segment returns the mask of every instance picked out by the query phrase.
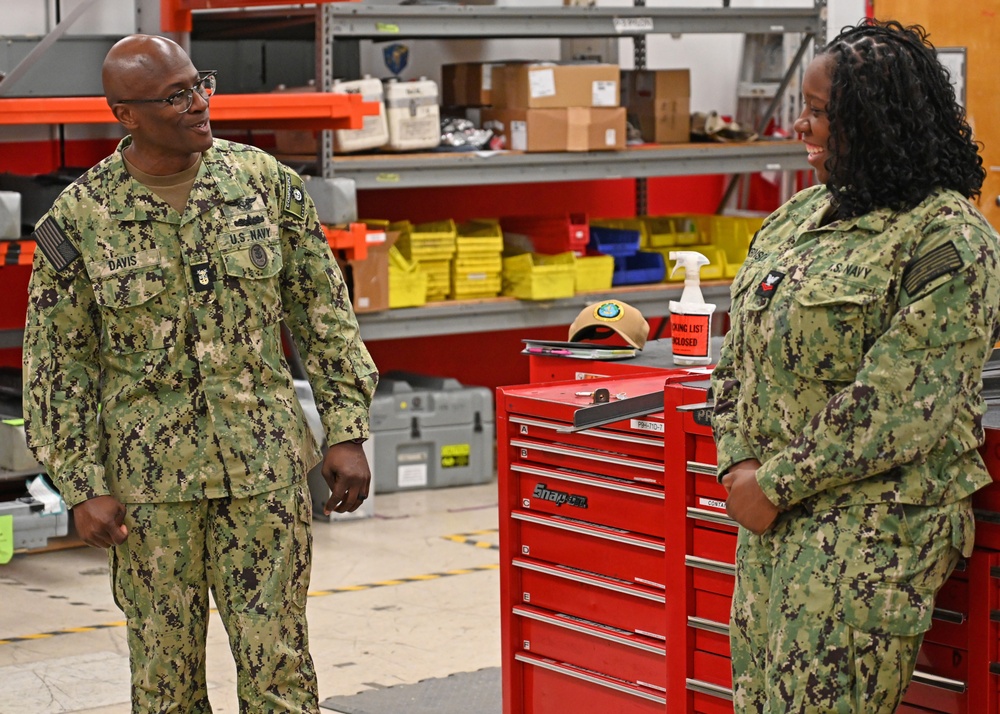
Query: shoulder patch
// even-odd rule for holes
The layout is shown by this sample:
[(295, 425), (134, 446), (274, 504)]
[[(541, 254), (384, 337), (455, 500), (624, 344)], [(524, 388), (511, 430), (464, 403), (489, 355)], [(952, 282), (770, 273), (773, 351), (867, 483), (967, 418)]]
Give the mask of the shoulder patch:
[(289, 214), (301, 219), (304, 217), (304, 208), (305, 198), (303, 184), (300, 178), (292, 172), (286, 170), (282, 174), (282, 188), (283, 198), (282, 207), (283, 213)]
[(962, 268), (964, 264), (958, 251), (953, 242), (949, 241), (912, 261), (904, 271), (902, 285), (908, 295), (913, 296), (917, 294), (936, 278), (956, 272)]
[(69, 240), (58, 224), (52, 217), (48, 216), (36, 229), (32, 235), (33, 239), (55, 271), (60, 273), (81, 256), (79, 252)]

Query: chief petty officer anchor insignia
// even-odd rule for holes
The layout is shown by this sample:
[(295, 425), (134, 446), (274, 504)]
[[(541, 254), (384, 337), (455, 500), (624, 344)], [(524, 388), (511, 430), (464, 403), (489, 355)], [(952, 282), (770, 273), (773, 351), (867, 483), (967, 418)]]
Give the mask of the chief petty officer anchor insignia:
[(215, 279), (214, 269), (209, 262), (191, 264), (191, 272), (194, 288), (198, 292), (202, 292), (211, 289)]

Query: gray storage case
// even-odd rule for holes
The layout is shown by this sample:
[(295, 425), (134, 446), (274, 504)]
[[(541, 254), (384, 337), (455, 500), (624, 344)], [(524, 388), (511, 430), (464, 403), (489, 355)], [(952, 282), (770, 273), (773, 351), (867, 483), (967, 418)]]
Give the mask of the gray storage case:
[(493, 398), (489, 388), (464, 386), (455, 379), (394, 372), (381, 378), (371, 409), (372, 472), (377, 492), (384, 493), (400, 491), (486, 483), (493, 478), (495, 471), (495, 432)]

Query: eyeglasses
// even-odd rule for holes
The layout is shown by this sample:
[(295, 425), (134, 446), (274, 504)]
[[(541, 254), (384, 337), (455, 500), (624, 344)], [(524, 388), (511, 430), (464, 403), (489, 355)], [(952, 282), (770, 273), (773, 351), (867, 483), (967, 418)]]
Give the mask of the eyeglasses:
[(217, 86), (216, 75), (219, 70), (210, 70), (203, 72), (199, 72), (200, 79), (190, 88), (176, 91), (167, 98), (157, 99), (137, 99), (119, 100), (119, 104), (162, 103), (166, 103), (171, 105), (177, 113), (185, 113), (189, 111), (192, 105), (195, 91), (207, 101), (216, 91)]

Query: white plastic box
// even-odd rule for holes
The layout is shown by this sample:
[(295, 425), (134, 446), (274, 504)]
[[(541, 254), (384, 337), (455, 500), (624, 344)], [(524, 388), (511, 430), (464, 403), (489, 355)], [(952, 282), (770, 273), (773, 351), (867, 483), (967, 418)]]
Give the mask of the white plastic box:
[(389, 141), (386, 148), (397, 151), (407, 151), (434, 148), (440, 144), (440, 117), (438, 93), (438, 86), (433, 80), (421, 79), (408, 81), (388, 80), (385, 86), (385, 102), (388, 125)]
[(363, 118), (363, 128), (355, 130), (334, 130), (334, 153), (351, 153), (385, 146), (389, 140), (389, 134), (383, 94), (383, 85), (381, 80), (366, 75), (363, 79), (347, 81), (335, 81), (332, 91), (337, 93), (354, 94), (361, 94), (365, 102), (379, 102), (379, 113), (375, 115), (368, 115)]

